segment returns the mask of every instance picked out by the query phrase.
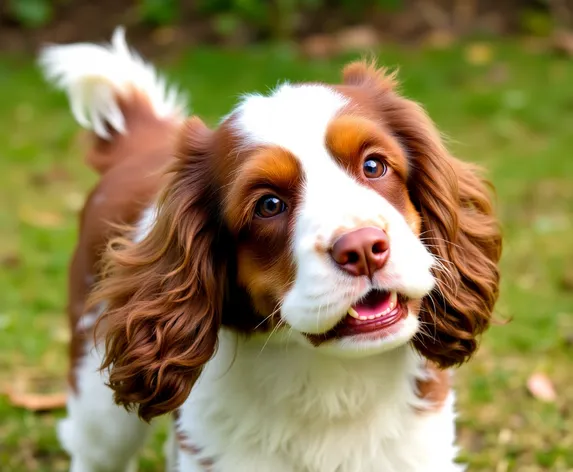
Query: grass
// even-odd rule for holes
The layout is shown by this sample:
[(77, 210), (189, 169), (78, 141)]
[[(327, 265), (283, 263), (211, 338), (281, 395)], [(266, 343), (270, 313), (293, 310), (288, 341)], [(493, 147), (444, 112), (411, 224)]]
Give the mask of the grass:
[[(502, 295), (498, 307), (499, 318), (514, 318), (507, 326), (495, 326), (486, 334), (479, 354), (457, 374), (460, 441), (471, 471), (573, 471), (573, 205), (573, 63), (514, 41), (477, 45), (459, 45), (443, 50), (386, 49), (379, 55), (383, 64), (400, 65), (404, 93), (424, 104), (443, 131), (452, 138), (450, 146), (456, 155), (485, 164), (497, 188), (500, 214), (505, 230)], [(82, 164), (83, 143), (66, 107), (65, 97), (47, 90), (30, 58), (0, 57), (0, 298), (0, 388), (57, 390), (65, 386), (67, 332), (65, 315), (66, 267), (76, 236), (76, 214), (84, 196), (95, 178)], [(193, 111), (212, 123), (229, 110), (240, 93), (272, 87), (278, 80), (337, 80), (344, 58), (328, 61), (302, 61), (288, 50), (263, 48), (240, 53), (197, 49), (165, 65), (171, 77), (192, 93)], [(0, 471), (67, 471), (67, 458), (57, 444), (53, 425), (63, 412), (37, 414), (12, 407), (6, 397), (0, 395)], [(546, 404), (530, 396), (526, 388), (527, 377), (534, 372), (545, 372), (556, 386), (557, 401)], [(141, 464), (144, 471), (162, 470), (161, 435), (145, 450)]]

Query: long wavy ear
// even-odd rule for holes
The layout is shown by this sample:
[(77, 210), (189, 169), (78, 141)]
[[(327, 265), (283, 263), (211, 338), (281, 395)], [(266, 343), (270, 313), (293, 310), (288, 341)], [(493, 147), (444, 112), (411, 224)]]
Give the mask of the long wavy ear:
[(97, 325), (105, 336), (105, 357), (101, 368), (110, 370), (109, 384), (115, 393), (115, 402), (130, 408), (137, 408), (139, 416), (146, 420), (173, 410), (183, 403), (205, 364), (215, 353), (225, 287), (225, 259), (217, 249), (219, 230), (216, 204), (218, 197), (211, 184), (209, 163), (212, 133), (200, 120), (193, 118), (185, 124), (179, 155), (171, 170), (171, 178), (157, 205), (156, 216), (149, 232), (142, 238), (123, 238), (113, 240), (109, 247), (101, 280), (90, 303), (102, 303), (106, 308)]
[(419, 124), (418, 133), (414, 136), (410, 133), (406, 141), (413, 160), (409, 189), (412, 201), (422, 217), (421, 238), (438, 262), (434, 273), (438, 285), (431, 297), (425, 298), (421, 313), (421, 320), (427, 327), (427, 336), (415, 340), (416, 347), (424, 355), (442, 367), (460, 364), (468, 360), (478, 347), (478, 337), (489, 325), (499, 292), (499, 277), (498, 264), (501, 253), (501, 232), (492, 207), (490, 184), (481, 175), (481, 169), (450, 156), (443, 145), (433, 125), (418, 106), (409, 112)]
[(384, 70), (360, 63), (349, 65), (344, 73), (345, 83), (370, 89), (370, 97), (384, 122), (403, 144), (410, 158), (410, 172), (408, 186), (410, 197), (422, 220), (421, 239), (438, 262), (433, 273), (438, 283), (434, 294), (424, 300), (420, 316), (427, 334), (414, 339), (414, 343), (419, 352), (442, 367), (464, 363), (478, 347), (477, 337), (488, 327), (498, 295), (499, 280), (498, 263), (501, 253), (501, 233), (492, 205), (489, 183), (480, 176), (480, 170), (475, 166), (461, 161), (449, 155), (435, 126), (419, 105), (398, 95), (394, 90), (396, 76), (385, 74)]

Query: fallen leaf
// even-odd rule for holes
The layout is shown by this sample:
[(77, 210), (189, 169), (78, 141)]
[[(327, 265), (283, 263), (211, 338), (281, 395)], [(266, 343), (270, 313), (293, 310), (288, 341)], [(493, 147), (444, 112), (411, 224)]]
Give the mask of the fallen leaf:
[(20, 257), (16, 254), (5, 254), (7, 255), (0, 256), (0, 266), (1, 266), (8, 269), (14, 269), (18, 268), (21, 264), (22, 262)]
[(473, 43), (466, 48), (465, 53), (465, 57), (467, 62), (474, 65), (483, 65), (487, 64), (491, 62), (493, 57), (493, 51), (490, 45), (483, 43)]
[(41, 394), (27, 393), (16, 393), (12, 391), (7, 391), (8, 397), (11, 404), (14, 406), (32, 411), (46, 411), (64, 408), (66, 404), (67, 397), (66, 393)]
[(40, 412), (64, 408), (66, 404), (67, 394), (61, 391), (62, 386), (59, 379), (33, 374), (24, 370), (17, 376), (10, 379), (9, 384), (5, 384), (0, 390), (8, 397), (8, 400), (13, 406), (26, 409), (31, 411)]
[(61, 226), (63, 222), (63, 218), (61, 214), (53, 212), (37, 210), (30, 207), (22, 207), (19, 212), (20, 220), (32, 226), (44, 228), (57, 228)]
[(527, 388), (531, 395), (538, 400), (545, 402), (552, 403), (556, 401), (557, 395), (551, 379), (545, 374), (540, 372), (538, 372), (531, 375), (527, 380)]
[(552, 35), (551, 40), (551, 46), (555, 52), (569, 57), (573, 57), (573, 33), (569, 31), (565, 30), (558, 30)]

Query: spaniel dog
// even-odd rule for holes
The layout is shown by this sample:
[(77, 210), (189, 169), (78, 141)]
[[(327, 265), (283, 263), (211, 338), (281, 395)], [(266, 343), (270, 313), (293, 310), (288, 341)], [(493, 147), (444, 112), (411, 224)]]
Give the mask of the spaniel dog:
[(397, 93), (395, 75), (360, 61), (345, 66), (341, 84), (284, 83), (267, 94), (246, 94), (213, 130), (195, 116), (187, 117), (183, 98), (126, 44), (122, 29), (117, 30), (110, 44), (52, 45), (43, 50), (40, 61), (49, 80), (67, 92), (78, 123), (92, 130), (93, 143), (86, 160), (102, 176), (82, 210), (79, 240), (70, 268), (69, 310), (72, 332), (68, 417), (59, 424), (59, 439), (71, 456), (72, 472), (134, 471), (135, 455), (147, 436), (150, 419), (170, 413), (172, 429), (166, 447), (169, 471), (194, 472), (451, 472), (465, 469), (456, 462), (454, 395), (450, 385), (450, 368), (464, 363), (476, 350), (479, 335), (488, 327), (498, 292), (501, 239), (487, 184), (477, 168), (450, 155), (436, 128), (420, 106)]

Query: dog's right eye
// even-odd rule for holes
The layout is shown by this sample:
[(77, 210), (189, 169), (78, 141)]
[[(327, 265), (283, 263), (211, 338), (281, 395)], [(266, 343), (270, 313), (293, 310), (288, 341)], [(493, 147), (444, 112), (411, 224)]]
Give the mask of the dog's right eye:
[(369, 179), (376, 179), (384, 176), (387, 171), (387, 167), (382, 158), (377, 154), (371, 154), (365, 159), (363, 166), (363, 171), (365, 176)]
[(256, 215), (262, 218), (270, 218), (278, 215), (284, 212), (287, 208), (286, 204), (282, 200), (277, 197), (273, 195), (266, 195), (260, 199), (257, 203), (255, 213), (256, 211)]

